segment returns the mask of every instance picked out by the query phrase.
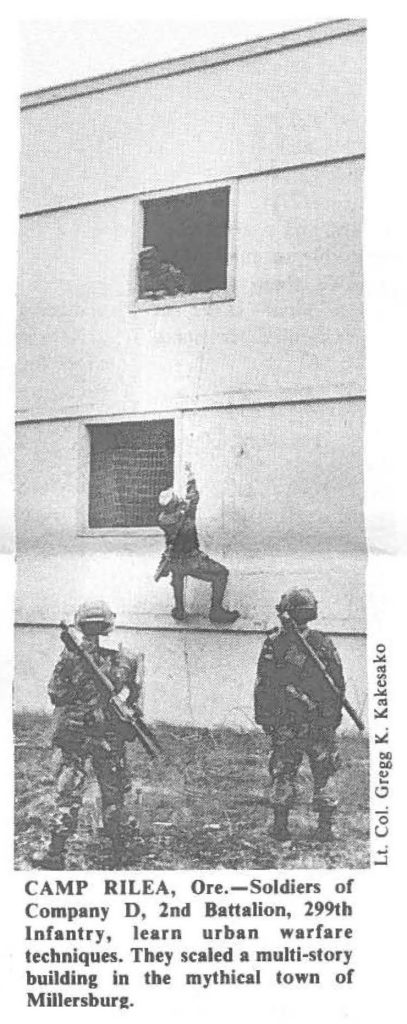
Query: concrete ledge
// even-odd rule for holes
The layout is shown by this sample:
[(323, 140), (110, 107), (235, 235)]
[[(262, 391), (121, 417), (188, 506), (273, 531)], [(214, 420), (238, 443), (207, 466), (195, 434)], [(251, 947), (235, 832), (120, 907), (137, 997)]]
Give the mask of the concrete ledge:
[[(207, 617), (192, 615), (182, 622), (175, 621), (170, 615), (147, 614), (145, 615), (136, 615), (133, 621), (117, 622), (116, 629), (123, 629), (133, 631), (146, 631), (188, 633), (262, 634), (270, 630), (278, 624), (276, 619), (262, 622), (253, 621), (241, 618), (231, 625), (219, 625), (211, 623)], [(59, 623), (46, 621), (15, 621), (15, 628), (32, 629), (59, 629)], [(366, 638), (366, 632), (354, 630), (342, 631), (335, 629), (328, 629), (321, 621), (320, 628), (333, 636), (354, 637)]]
[(338, 19), (247, 41), (158, 62), (120, 71), (103, 74), (90, 78), (52, 86), (34, 91), (23, 93), (21, 97), (21, 110), (102, 91), (121, 88), (144, 81), (171, 76), (231, 62), (260, 56), (274, 51), (317, 43), (340, 36), (366, 31), (366, 21), (362, 19)]
[[(363, 381), (349, 380), (345, 388), (343, 384), (337, 385), (332, 381), (327, 382), (325, 392), (321, 394), (321, 385), (318, 383), (318, 391), (313, 392), (311, 387), (298, 386), (282, 388), (280, 384), (272, 388), (266, 388), (260, 391), (254, 389), (250, 391), (207, 394), (198, 395), (193, 398), (177, 397), (170, 408), (161, 406), (154, 409), (136, 409), (137, 414), (148, 416), (159, 414), (173, 415), (177, 412), (200, 411), (214, 409), (245, 408), (271, 406), (302, 405), (356, 401), (365, 403), (366, 397)], [(85, 411), (79, 404), (74, 407), (42, 409), (20, 409), (15, 412), (16, 424), (21, 426), (46, 422), (55, 422), (63, 420), (89, 421), (94, 417), (96, 422), (102, 416), (111, 419), (134, 416), (135, 409), (120, 408), (120, 412), (106, 408), (87, 406)]]

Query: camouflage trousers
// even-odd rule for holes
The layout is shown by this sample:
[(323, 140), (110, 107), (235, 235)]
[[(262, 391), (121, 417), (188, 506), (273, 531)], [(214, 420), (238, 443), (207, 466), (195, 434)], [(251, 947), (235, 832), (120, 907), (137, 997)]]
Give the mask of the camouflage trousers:
[(119, 834), (125, 793), (129, 783), (125, 760), (125, 751), (123, 742), (115, 738), (107, 740), (85, 743), (81, 751), (71, 747), (61, 748), (61, 759), (57, 770), (55, 811), (51, 825), (52, 837), (59, 840), (61, 846), (77, 829), (78, 819), (87, 779), (86, 762), (90, 759), (100, 790), (104, 831), (110, 839), (116, 840)]
[(272, 785), (271, 802), (275, 807), (292, 808), (296, 795), (296, 779), (305, 754), (307, 755), (313, 779), (313, 809), (318, 812), (326, 808), (333, 811), (337, 807), (336, 786), (333, 778), (340, 765), (335, 729), (331, 726), (317, 726), (312, 723), (292, 724), (288, 723), (280, 726), (271, 732), (272, 746), (269, 761), (269, 770)]

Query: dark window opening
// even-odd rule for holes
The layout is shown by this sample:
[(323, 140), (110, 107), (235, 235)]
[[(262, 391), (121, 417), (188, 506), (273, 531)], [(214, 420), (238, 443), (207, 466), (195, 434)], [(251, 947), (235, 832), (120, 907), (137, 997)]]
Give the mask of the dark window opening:
[(139, 256), (139, 298), (158, 297), (183, 293), (191, 294), (227, 289), (229, 205), (230, 188), (220, 188), (143, 201), (144, 219), (143, 248)]
[(89, 522), (89, 528), (123, 528), (156, 526), (157, 521), (159, 492), (173, 485), (174, 463), (174, 422), (169, 420), (103, 425), (93, 425), (89, 427), (90, 437)]

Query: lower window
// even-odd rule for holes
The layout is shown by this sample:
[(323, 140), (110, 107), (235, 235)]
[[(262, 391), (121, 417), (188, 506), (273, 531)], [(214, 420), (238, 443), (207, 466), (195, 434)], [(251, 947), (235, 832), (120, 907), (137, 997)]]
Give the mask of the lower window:
[(90, 465), (88, 526), (95, 529), (138, 528), (157, 526), (158, 496), (160, 491), (172, 485), (174, 476), (174, 420), (161, 420), (142, 421), (114, 424), (102, 424), (88, 425), (90, 437)]

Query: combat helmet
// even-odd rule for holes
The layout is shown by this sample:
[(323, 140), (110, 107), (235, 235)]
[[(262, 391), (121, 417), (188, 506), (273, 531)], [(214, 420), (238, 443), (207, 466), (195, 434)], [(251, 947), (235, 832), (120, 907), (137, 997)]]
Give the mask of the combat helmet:
[(159, 506), (164, 509), (173, 504), (179, 504), (179, 498), (175, 491), (173, 487), (171, 487), (162, 491), (161, 491), (158, 497)]
[(74, 621), (76, 626), (86, 635), (90, 636), (99, 634), (106, 635), (113, 629), (116, 616), (105, 602), (100, 600), (93, 602), (85, 602), (80, 605), (75, 615)]
[(293, 588), (282, 595), (279, 604), (276, 605), (276, 609), (279, 615), (287, 613), (293, 618), (296, 623), (300, 625), (317, 618), (317, 607), (318, 603), (313, 593), (308, 589)]

